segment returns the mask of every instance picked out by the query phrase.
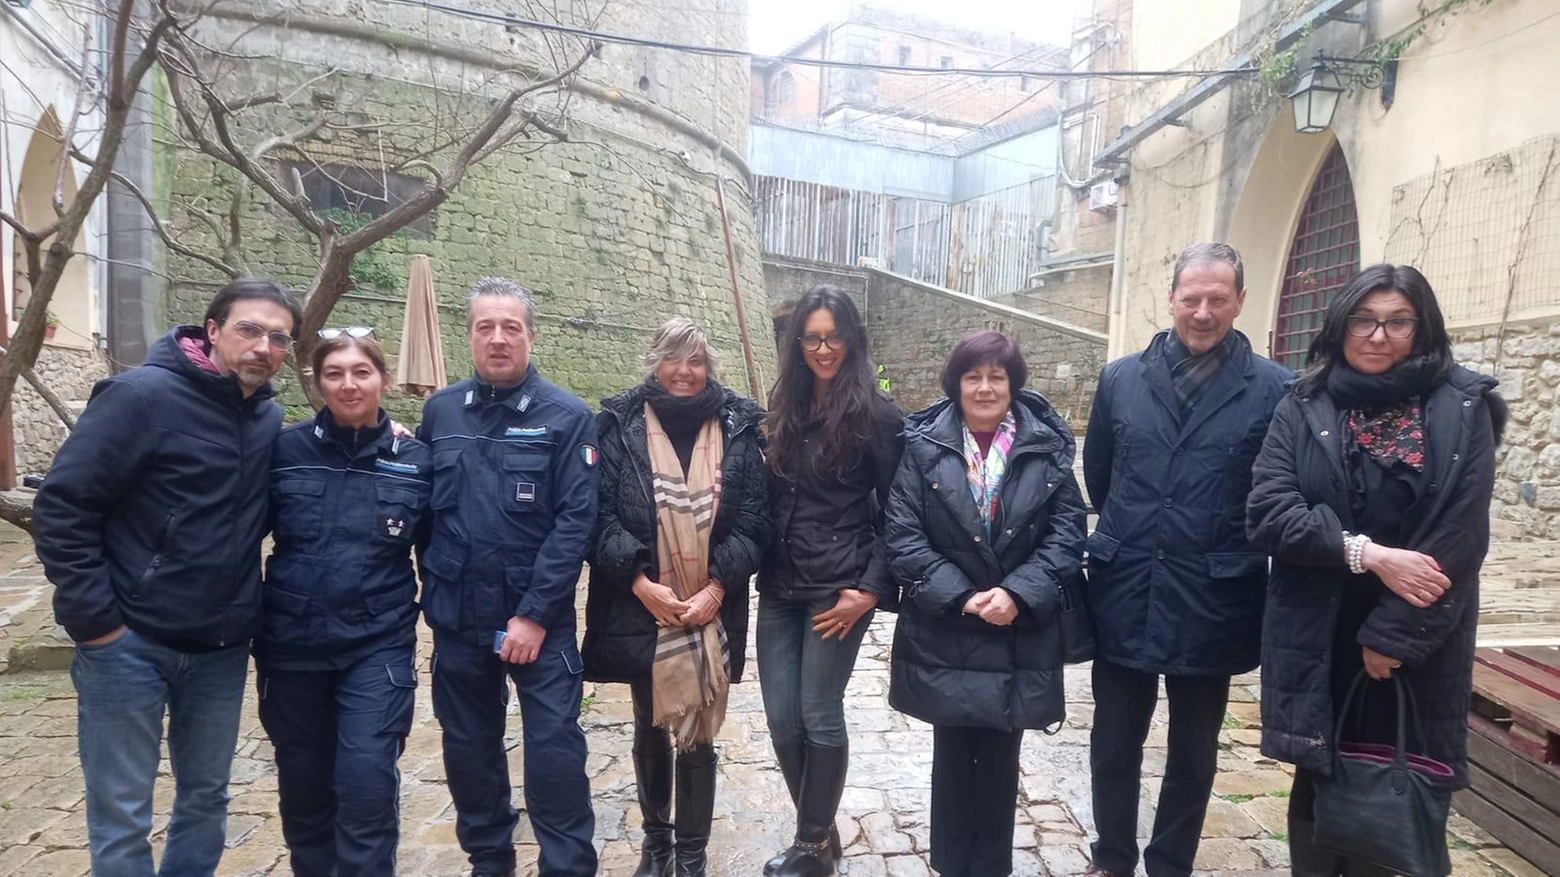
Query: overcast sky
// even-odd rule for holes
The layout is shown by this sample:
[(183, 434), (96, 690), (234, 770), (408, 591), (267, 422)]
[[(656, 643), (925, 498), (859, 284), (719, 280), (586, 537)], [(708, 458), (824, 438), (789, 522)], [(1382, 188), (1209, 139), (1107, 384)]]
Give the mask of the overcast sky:
[[(1067, 46), (1075, 7), (1080, 8), (1081, 0), (872, 0), (871, 5), (887, 7), (969, 28), (996, 33), (1012, 32), (1027, 38)], [(777, 54), (804, 38), (827, 22), (842, 19), (850, 0), (749, 0), (750, 18), (750, 50), (766, 54)]]

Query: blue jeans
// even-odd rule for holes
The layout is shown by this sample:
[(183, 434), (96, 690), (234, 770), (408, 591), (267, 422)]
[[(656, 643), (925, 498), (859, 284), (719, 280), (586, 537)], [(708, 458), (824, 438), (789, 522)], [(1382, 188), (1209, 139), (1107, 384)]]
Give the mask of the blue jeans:
[[(238, 735), (249, 654), (248, 643), (212, 652), (187, 655), (126, 630), (116, 640), (97, 646), (78, 645), (70, 671), (78, 696), (78, 742), (85, 780), (89, 843), (93, 877), (209, 877), (214, 874), (224, 850), (230, 768)], [(153, 786), (157, 777), (165, 714), (168, 718), (168, 742), (176, 793), (160, 869), (154, 869), (151, 844)]]
[(761, 688), (771, 739), (781, 744), (804, 740), (820, 746), (841, 747), (849, 743), (842, 699), (858, 652), (876, 610), (869, 610), (860, 617), (843, 641), (833, 638), (826, 640), (813, 629), (813, 616), (833, 607), (838, 600), (835, 596), (808, 602), (788, 602), (761, 595), (757, 614), (756, 651)]
[(381, 650), (342, 670), (274, 670), (258, 659), (259, 717), (275, 749), (283, 833), (290, 852), (294, 877), (383, 877), (394, 873), (399, 835), (400, 775), (396, 766), (413, 721), (416, 683), (413, 646)]

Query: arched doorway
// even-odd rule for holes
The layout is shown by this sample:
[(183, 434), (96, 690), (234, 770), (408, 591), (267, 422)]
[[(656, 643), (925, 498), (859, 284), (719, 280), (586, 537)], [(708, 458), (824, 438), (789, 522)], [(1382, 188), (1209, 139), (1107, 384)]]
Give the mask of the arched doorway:
[[(44, 228), (54, 220), (53, 192), (60, 179), (61, 163), (66, 160), (63, 139), (63, 129), (53, 107), (45, 110), (36, 124), (21, 165), (15, 203), (17, 219), (28, 228)], [(87, 257), (81, 254), (67, 263), (48, 308), (59, 328), (50, 344), (91, 350), (95, 343), (96, 323), (89, 291), (89, 269)], [(12, 295), (7, 314), (13, 325), (30, 302), (31, 286), (27, 278), (26, 256), (21, 236), (14, 235)], [(68, 205), (76, 195), (77, 185), (73, 168), (65, 168), (63, 198)], [(87, 251), (87, 235), (84, 227), (77, 235), (73, 250), (83, 254)], [(52, 237), (43, 241), (42, 248), (46, 251), (52, 241)]]
[(1323, 316), (1334, 295), (1358, 272), (1360, 255), (1358, 222), (1351, 176), (1342, 149), (1335, 143), (1313, 182), (1292, 239), (1280, 289), (1272, 358), (1296, 371), (1303, 366), (1309, 345), (1321, 327)]

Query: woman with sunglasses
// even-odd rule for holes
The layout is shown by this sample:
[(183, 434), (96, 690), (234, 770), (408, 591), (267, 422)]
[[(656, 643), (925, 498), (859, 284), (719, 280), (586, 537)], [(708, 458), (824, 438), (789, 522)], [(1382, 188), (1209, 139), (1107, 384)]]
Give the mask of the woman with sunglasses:
[(898, 596), (889, 574), (883, 538), (884, 510), (900, 457), (902, 417), (894, 403), (878, 389), (863, 322), (853, 302), (836, 288), (818, 287), (804, 294), (793, 311), (765, 426), (769, 447), (771, 515), (775, 532), (759, 571), (756, 646), (760, 683), (773, 747), (798, 815), (794, 843), (766, 864), (764, 874), (782, 877), (818, 877), (835, 873), (841, 850), (834, 821), (847, 775), (848, 743), (843, 697), (857, 654), (876, 607), (892, 608)]
[(284, 429), (276, 439), (271, 466), (270, 514), (275, 546), (266, 570), (263, 631), (255, 643), (260, 718), (276, 752), (283, 833), (297, 877), (349, 877), (394, 874), (398, 832), (398, 761), (413, 718), (417, 605), (411, 550), (429, 518), (432, 460), (430, 448), (414, 439), (396, 435), (380, 401), (391, 379), (382, 349), (366, 326), (323, 330), (311, 358), (313, 379), (327, 406), (313, 419)]
[[(1253, 547), (1274, 557), (1262, 630), (1262, 753), (1297, 765), (1287, 818), (1292, 871), (1306, 877), (1392, 873), (1314, 844), (1316, 777), (1330, 772), (1337, 717), (1357, 676), (1385, 681), (1401, 668), (1422, 714), (1424, 734), (1412, 750), (1450, 766), (1456, 787), (1467, 787), (1467, 706), (1471, 689), (1480, 568), (1488, 546), (1496, 447), (1508, 413), (1492, 379), (1456, 365), (1441, 311), (1428, 281), (1413, 267), (1382, 264), (1364, 269), (1331, 303), (1295, 387), (1279, 404), (1255, 465), (1246, 523)], [(1350, 741), (1391, 744), (1395, 739), (1396, 707), (1390, 686), (1368, 686), (1363, 707), (1344, 727)]]

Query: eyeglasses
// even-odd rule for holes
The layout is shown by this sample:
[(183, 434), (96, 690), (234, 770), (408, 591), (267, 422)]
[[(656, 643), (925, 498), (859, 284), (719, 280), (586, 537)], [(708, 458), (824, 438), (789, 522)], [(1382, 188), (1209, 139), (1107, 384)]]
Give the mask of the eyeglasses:
[(1398, 318), (1382, 321), (1366, 316), (1352, 315), (1346, 318), (1346, 327), (1349, 335), (1360, 338), (1368, 338), (1374, 335), (1379, 327), (1384, 328), (1387, 338), (1401, 340), (1412, 337), (1419, 319), (1415, 318)]
[(320, 339), (329, 341), (344, 336), (355, 339), (374, 337), (374, 328), (365, 326), (347, 326), (349, 327), (325, 328), (318, 330), (317, 334)]
[[(279, 331), (269, 332), (261, 326), (245, 321), (237, 321), (232, 324), (235, 332), (242, 338), (249, 341), (257, 341), (263, 337), (268, 337), (271, 346), (284, 351), (289, 350), (294, 342), (294, 338), (290, 333)], [(226, 321), (222, 321), (218, 325), (225, 325)]]
[(827, 336), (821, 336), (814, 334), (809, 334), (802, 336), (798, 339), (803, 349), (809, 352), (815, 352), (825, 345), (831, 350), (839, 351), (845, 348), (847, 342), (845, 337), (836, 333), (832, 333)]

